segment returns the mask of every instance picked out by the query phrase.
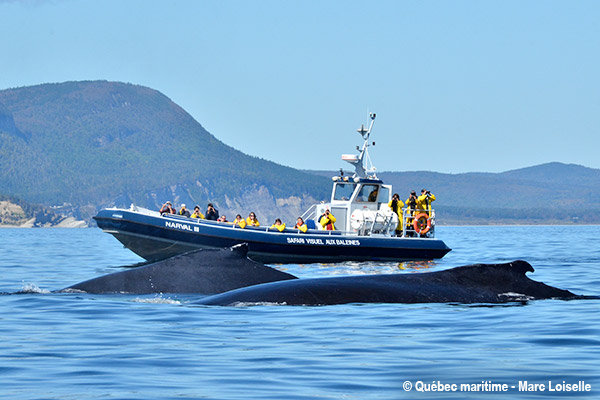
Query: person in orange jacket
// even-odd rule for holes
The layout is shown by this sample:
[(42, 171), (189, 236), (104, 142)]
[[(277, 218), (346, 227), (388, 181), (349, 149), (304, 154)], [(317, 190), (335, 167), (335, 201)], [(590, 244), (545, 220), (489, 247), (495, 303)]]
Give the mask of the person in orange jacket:
[(306, 233), (308, 229), (307, 225), (306, 225), (301, 217), (298, 217), (296, 225), (295, 224), (294, 229), (297, 229), (304, 233)]

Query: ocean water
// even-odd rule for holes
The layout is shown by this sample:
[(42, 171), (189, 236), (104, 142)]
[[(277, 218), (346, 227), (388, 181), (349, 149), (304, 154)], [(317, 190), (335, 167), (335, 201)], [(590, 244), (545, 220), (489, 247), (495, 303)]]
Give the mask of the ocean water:
[[(395, 304), (358, 304), (312, 307), (272, 306), (232, 307), (206, 307), (192, 304), (200, 295), (96, 295), (55, 293), (51, 292), (96, 276), (121, 270), (122, 266), (142, 261), (110, 236), (96, 229), (0, 229), (0, 399), (408, 399), (563, 398), (600, 399), (600, 300), (545, 300), (503, 305)], [(491, 227), (437, 227), (437, 235), (454, 250), (442, 260), (414, 263), (346, 263), (339, 265), (294, 265), (278, 267), (303, 277), (374, 273), (419, 273), (479, 262), (493, 263), (524, 259), (534, 265), (533, 279), (580, 294), (600, 295), (600, 226), (495, 226)]]

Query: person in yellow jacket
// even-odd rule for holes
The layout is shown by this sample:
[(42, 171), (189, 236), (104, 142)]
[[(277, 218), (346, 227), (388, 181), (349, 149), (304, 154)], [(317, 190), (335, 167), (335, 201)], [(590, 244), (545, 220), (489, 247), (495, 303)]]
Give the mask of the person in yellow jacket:
[(405, 236), (414, 236), (415, 232), (411, 227), (413, 223), (413, 217), (418, 209), (418, 199), (414, 190), (412, 190), (408, 198), (405, 203), (406, 209), (405, 208), (406, 222), (405, 220), (406, 226), (406, 231)]
[(329, 209), (327, 209), (325, 213), (321, 215), (319, 219), (319, 223), (322, 225), (325, 230), (335, 230), (334, 222), (335, 223), (336, 222), (336, 218), (331, 214)]
[(298, 217), (296, 225), (295, 224), (294, 229), (297, 229), (304, 233), (306, 233), (308, 229), (307, 225), (306, 225), (301, 217)]
[(256, 227), (260, 226), (260, 224), (258, 220), (257, 221), (256, 216), (254, 212), (251, 212), (246, 220), (246, 225), (249, 226), (256, 226)]
[(199, 205), (198, 207), (197, 204), (194, 208), (194, 212), (192, 213), (191, 218), (205, 219), (205, 217), (200, 211)]
[(245, 228), (246, 226), (246, 221), (242, 218), (240, 214), (237, 214), (235, 219), (233, 222), (234, 227), (236, 225), (240, 227), (241, 228)]
[(270, 228), (271, 229), (276, 229), (280, 232), (282, 232), (285, 228), (286, 227), (285, 223), (281, 223), (283, 222), (278, 218), (277, 218), (274, 223)]
[(423, 189), (422, 188), (421, 194), (417, 199), (417, 206), (419, 210), (424, 210), (427, 214), (427, 215), (431, 216), (431, 202), (435, 201), (436, 199), (435, 195), (431, 194), (429, 190)]
[(403, 222), (403, 213), (402, 208), (404, 207), (404, 203), (399, 199), (399, 195), (396, 193), (392, 196), (392, 200), (387, 204), (393, 212), (397, 214), (398, 218), (398, 223), (395, 232), (396, 236), (402, 236)]

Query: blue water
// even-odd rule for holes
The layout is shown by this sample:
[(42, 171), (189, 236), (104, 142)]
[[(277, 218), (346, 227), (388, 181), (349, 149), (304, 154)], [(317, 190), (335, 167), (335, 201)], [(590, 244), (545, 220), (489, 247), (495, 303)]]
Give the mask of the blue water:
[[(95, 229), (0, 229), (0, 292), (25, 294), (0, 295), (0, 399), (298, 399), (563, 398), (600, 399), (600, 300), (547, 300), (498, 306), (430, 304), (378, 304), (311, 307), (269, 306), (239, 307), (205, 307), (192, 304), (200, 296), (156, 295), (141, 296), (61, 294), (49, 292), (95, 276), (120, 270), (119, 266), (141, 261), (113, 238)], [(479, 262), (495, 263), (523, 259), (535, 266), (534, 279), (581, 294), (600, 295), (600, 226), (520, 227), (437, 227), (437, 234), (454, 250), (443, 259), (434, 262), (397, 264), (347, 263), (338, 266), (324, 265), (287, 266), (283, 268), (301, 277), (369, 273), (419, 273)], [(463, 392), (460, 384), (508, 384), (506, 392)], [(592, 389), (584, 392), (549, 391), (548, 381), (554, 385), (583, 383)], [(457, 391), (421, 392), (415, 388), (432, 388), (432, 383), (457, 384)], [(519, 381), (545, 385), (544, 391), (519, 391)]]

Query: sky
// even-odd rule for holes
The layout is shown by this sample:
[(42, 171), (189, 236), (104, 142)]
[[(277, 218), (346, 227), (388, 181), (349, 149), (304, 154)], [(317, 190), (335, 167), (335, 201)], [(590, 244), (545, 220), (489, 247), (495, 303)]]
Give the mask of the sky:
[(160, 91), (182, 107), (219, 140), (245, 153), (299, 169), (352, 170), (351, 166), (341, 160), (341, 154), (352, 153), (362, 141), (356, 129), (367, 123), (369, 111), (377, 114), (371, 138), (377, 144), (369, 150), (377, 171), (500, 172), (556, 161), (600, 168), (600, 1), (400, 1), (150, 1), (0, 0), (0, 90), (45, 83), (84, 80), (106, 80), (140, 84)]

